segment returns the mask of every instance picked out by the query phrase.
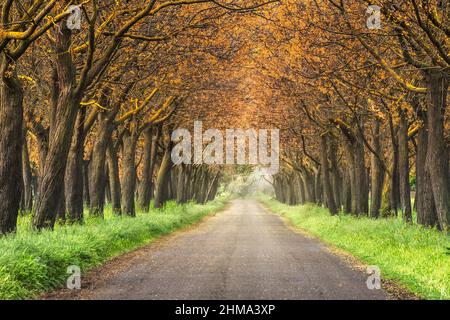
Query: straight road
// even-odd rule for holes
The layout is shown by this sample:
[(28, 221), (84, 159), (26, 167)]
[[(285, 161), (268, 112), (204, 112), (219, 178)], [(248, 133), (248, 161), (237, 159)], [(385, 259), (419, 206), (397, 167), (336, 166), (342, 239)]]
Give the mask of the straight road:
[(226, 210), (187, 231), (183, 232), (168, 240), (165, 244), (136, 257), (126, 269), (115, 273), (89, 293), (87, 299), (265, 299), (388, 299), (384, 290), (368, 290), (366, 283), (368, 275), (352, 268), (337, 256), (329, 252), (321, 243), (293, 231), (277, 216), (270, 213), (254, 200), (234, 200)]

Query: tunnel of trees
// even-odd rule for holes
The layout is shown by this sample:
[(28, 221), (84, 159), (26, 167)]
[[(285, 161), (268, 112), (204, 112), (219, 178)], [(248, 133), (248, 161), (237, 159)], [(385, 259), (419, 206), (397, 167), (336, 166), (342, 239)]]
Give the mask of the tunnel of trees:
[[(94, 0), (77, 1), (1, 0), (0, 63), (0, 234), (15, 232), (19, 214), (32, 214), (32, 224), (36, 229), (53, 228), (56, 223), (82, 223), (85, 208), (94, 216), (103, 216), (105, 204), (110, 204), (116, 214), (135, 216), (137, 210), (148, 211), (152, 205), (159, 209), (169, 200), (204, 203), (216, 196), (223, 173), (219, 166), (178, 164), (171, 161), (171, 134), (175, 128), (191, 128), (194, 121), (202, 119), (206, 128), (279, 128), (281, 132), (280, 169), (271, 179), (277, 200), (290, 204), (314, 203), (329, 208), (331, 215), (341, 212), (378, 218), (401, 215), (406, 223), (411, 223), (417, 211), (417, 223), (445, 230), (450, 223), (450, 130), (448, 105), (449, 67), (449, 4), (445, 1), (342, 0), (282, 1), (138, 0), (134, 1)], [(380, 28), (369, 27), (368, 19), (381, 20)], [(371, 5), (379, 5), (380, 17), (367, 8)]]

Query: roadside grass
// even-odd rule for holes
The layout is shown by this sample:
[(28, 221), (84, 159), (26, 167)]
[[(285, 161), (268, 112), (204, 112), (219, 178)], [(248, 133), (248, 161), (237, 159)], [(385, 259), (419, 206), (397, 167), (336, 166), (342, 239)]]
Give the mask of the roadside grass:
[(436, 230), (417, 225), (407, 225), (398, 218), (381, 219), (376, 220), (365, 217), (356, 217), (342, 214), (335, 216), (331, 216), (326, 209), (311, 204), (296, 206), (289, 206), (281, 203), (265, 195), (261, 195), (257, 198), (274, 212), (287, 218), (294, 226), (304, 230), (328, 243), (333, 245), (350, 253), (369, 265), (376, 265), (380, 268), (383, 278), (394, 280), (422, 298), (427, 299), (450, 299), (450, 236)]
[(170, 201), (162, 210), (154, 209), (147, 213), (138, 212), (135, 218), (124, 216), (115, 216), (110, 207), (105, 209), (105, 219), (91, 217), (87, 216), (83, 225), (57, 225), (54, 231), (44, 230), (39, 232), (32, 230), (30, 216), (20, 216), (17, 233), (0, 238), (0, 299), (26, 299), (63, 286), (70, 275), (67, 271), (69, 266), (79, 266), (83, 272), (104, 262), (109, 259), (149, 243), (161, 236), (172, 232), (179, 228), (193, 224), (208, 215), (215, 213), (223, 208), (228, 200), (229, 196), (223, 195), (217, 199), (204, 205), (191, 203), (180, 205)]

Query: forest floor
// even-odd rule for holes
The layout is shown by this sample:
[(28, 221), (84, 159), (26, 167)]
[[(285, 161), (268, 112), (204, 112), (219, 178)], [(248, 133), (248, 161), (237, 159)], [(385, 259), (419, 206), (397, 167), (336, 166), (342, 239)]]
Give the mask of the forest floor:
[(333, 252), (321, 242), (298, 232), (289, 227), (283, 219), (267, 210), (255, 200), (247, 199), (233, 200), (225, 210), (190, 229), (167, 236), (149, 245), (119, 257), (93, 270), (83, 278), (82, 289), (77, 291), (64, 290), (55, 292), (44, 297), (48, 299), (379, 299), (402, 298), (398, 289), (369, 289), (367, 284), (368, 274), (361, 268), (361, 264)]

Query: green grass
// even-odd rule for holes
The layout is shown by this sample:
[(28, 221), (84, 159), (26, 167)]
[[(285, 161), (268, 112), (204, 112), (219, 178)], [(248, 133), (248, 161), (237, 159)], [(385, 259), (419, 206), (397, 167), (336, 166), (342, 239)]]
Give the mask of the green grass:
[(364, 217), (355, 217), (348, 215), (329, 216), (328, 210), (314, 205), (292, 206), (285, 205), (266, 196), (260, 196), (260, 200), (273, 211), (287, 218), (293, 225), (302, 229), (326, 242), (346, 251), (369, 265), (376, 265), (380, 267), (383, 278), (395, 280), (424, 299), (450, 299), (450, 248), (450, 237), (441, 232), (417, 225), (407, 225), (397, 218), (375, 220)]
[(20, 217), (17, 233), (0, 238), (0, 299), (21, 299), (30, 298), (44, 292), (64, 286), (68, 275), (67, 268), (72, 265), (80, 266), (82, 272), (100, 264), (113, 257), (149, 243), (162, 235), (199, 221), (205, 216), (216, 212), (223, 208), (228, 198), (224, 196), (205, 205), (199, 205), (192, 203), (181, 205), (171, 202), (167, 203), (163, 210), (152, 210), (148, 213), (138, 213), (136, 218), (114, 216), (108, 207), (105, 213), (105, 219), (87, 217), (84, 225), (56, 226), (54, 231), (46, 230), (40, 232), (32, 231), (29, 217)]

